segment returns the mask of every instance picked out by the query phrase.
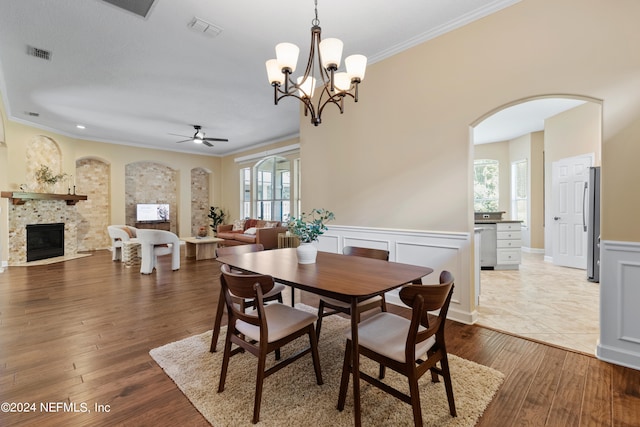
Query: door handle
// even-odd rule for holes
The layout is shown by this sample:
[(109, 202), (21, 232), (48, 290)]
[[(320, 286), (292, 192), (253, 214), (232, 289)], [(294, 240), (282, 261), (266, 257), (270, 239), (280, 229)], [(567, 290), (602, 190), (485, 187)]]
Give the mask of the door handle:
[(553, 220), (557, 221), (561, 219), (561, 217), (556, 216), (552, 218), (555, 219)]
[(582, 215), (583, 221), (583, 231), (585, 232), (587, 231), (586, 214), (586, 208), (585, 204), (587, 200), (588, 181), (584, 183), (583, 194), (583, 201), (582, 205), (583, 209)]

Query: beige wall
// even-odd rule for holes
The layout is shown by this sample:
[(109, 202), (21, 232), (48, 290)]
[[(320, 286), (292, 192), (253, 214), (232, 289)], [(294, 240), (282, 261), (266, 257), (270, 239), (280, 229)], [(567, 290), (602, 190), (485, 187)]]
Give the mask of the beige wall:
[[(326, 111), (321, 125), (315, 128), (301, 118), (301, 148), (304, 207), (326, 207), (335, 211), (338, 224), (462, 231), (472, 231), (469, 127), (500, 106), (531, 97), (562, 93), (603, 99), (603, 169), (606, 165), (608, 148), (613, 159), (620, 156), (628, 145), (632, 155), (639, 152), (637, 119), (640, 115), (640, 90), (637, 77), (640, 73), (640, 59), (630, 41), (640, 38), (640, 26), (636, 24), (640, 11), (640, 2), (629, 0), (618, 1), (615, 8), (603, 0), (585, 3), (579, 0), (525, 0), (490, 16), (370, 66), (360, 89), (360, 103), (347, 102), (344, 115)], [(603, 238), (640, 241), (640, 228), (633, 231), (608, 219), (629, 215), (610, 212), (621, 208), (631, 212), (640, 209), (640, 195), (629, 196), (622, 191), (626, 183), (640, 181), (640, 168), (603, 170), (603, 200), (609, 203), (603, 212)], [(607, 145), (609, 140), (616, 142), (610, 149)], [(400, 78), (403, 85), (393, 85)]]
[(602, 110), (600, 103), (588, 102), (582, 105), (559, 114), (545, 120), (545, 155), (547, 164), (566, 158), (593, 153), (594, 157), (594, 166), (599, 166), (601, 162), (602, 128), (601, 126)]

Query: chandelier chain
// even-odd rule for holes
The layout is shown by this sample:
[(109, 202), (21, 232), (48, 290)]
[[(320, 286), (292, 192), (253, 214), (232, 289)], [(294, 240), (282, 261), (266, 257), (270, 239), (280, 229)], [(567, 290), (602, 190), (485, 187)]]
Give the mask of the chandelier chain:
[(312, 21), (312, 25), (317, 26), (318, 26), (320, 21), (319, 22), (318, 15), (317, 4), (317, 0), (314, 0), (315, 8), (315, 17)]

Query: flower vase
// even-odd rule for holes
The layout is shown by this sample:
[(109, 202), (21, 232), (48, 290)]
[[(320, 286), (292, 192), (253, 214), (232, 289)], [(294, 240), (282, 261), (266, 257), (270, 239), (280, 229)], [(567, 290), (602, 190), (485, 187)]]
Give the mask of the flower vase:
[(299, 246), (296, 249), (298, 261), (299, 264), (312, 264), (316, 262), (317, 253), (317, 249), (316, 245), (312, 242), (301, 242)]

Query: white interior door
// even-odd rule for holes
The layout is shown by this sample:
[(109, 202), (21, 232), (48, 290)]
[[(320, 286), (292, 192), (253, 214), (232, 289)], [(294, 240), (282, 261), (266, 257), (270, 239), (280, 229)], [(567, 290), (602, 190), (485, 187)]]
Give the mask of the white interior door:
[(551, 221), (553, 240), (553, 261), (556, 265), (583, 269), (587, 268), (587, 234), (583, 227), (584, 191), (585, 184), (589, 178), (589, 168), (593, 163), (593, 154), (567, 158), (552, 163), (552, 198), (553, 204), (552, 208)]

